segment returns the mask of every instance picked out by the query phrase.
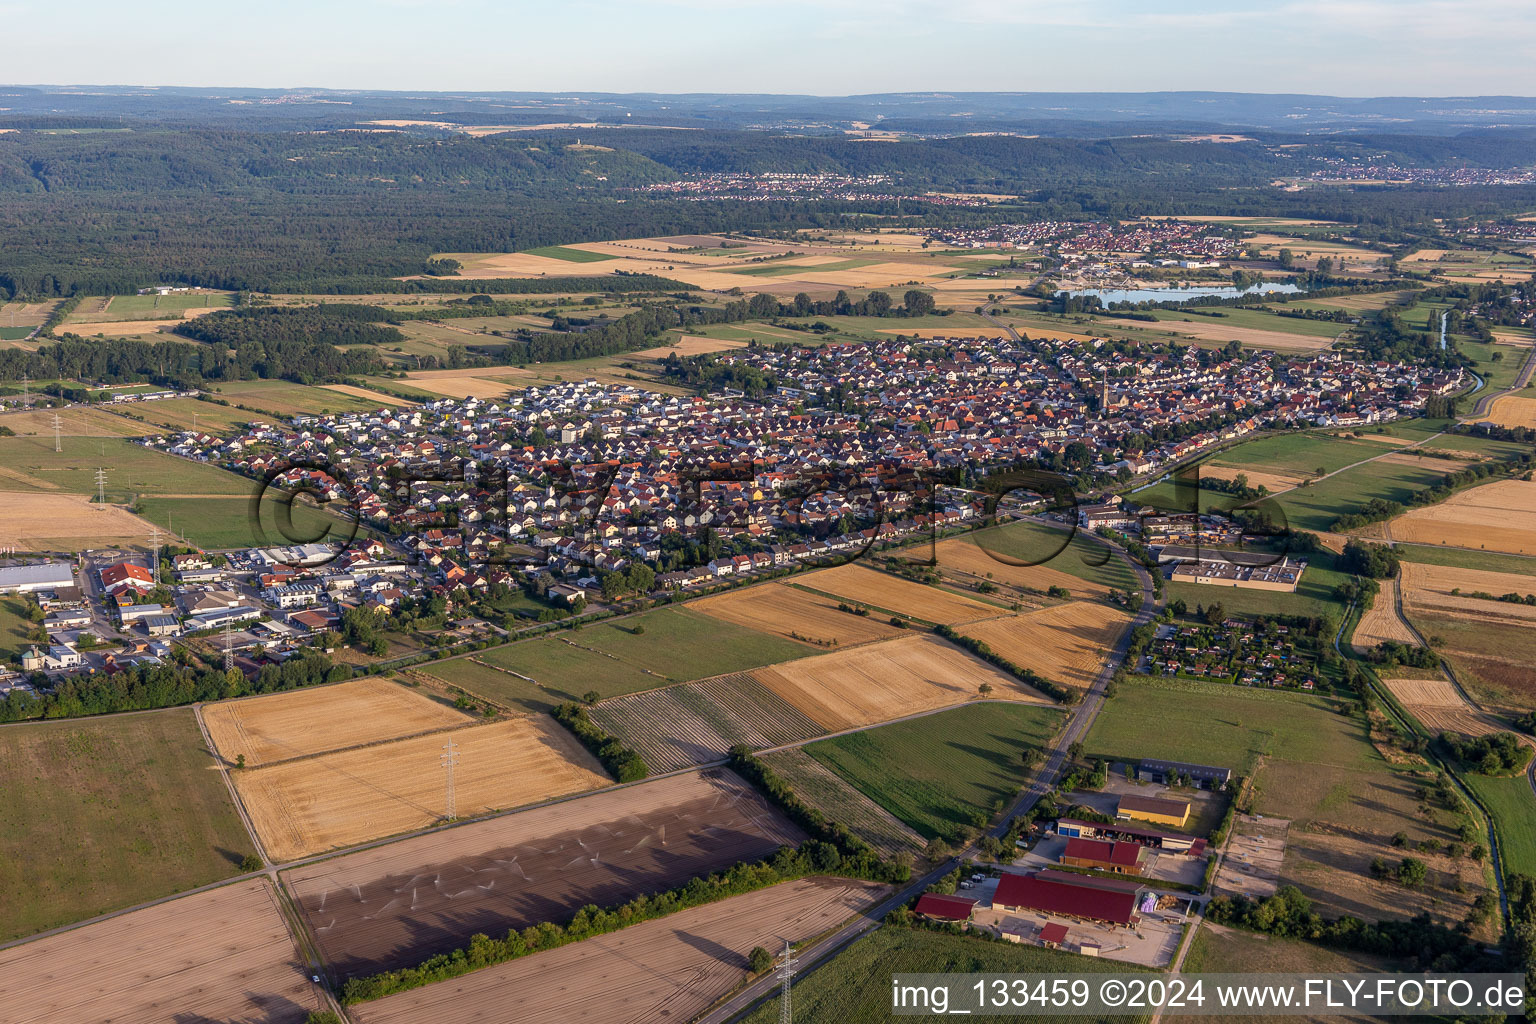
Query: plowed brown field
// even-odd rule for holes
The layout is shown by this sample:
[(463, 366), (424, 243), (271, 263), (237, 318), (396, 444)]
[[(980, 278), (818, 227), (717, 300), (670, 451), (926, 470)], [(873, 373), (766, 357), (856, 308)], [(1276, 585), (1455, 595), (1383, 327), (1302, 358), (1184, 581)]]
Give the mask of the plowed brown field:
[(731, 591), (689, 604), (693, 609), (734, 624), (797, 639), (807, 638), (825, 643), (836, 641), (838, 645), (858, 644), (899, 634), (902, 630), (875, 614), (860, 616), (838, 610), (836, 599), (775, 582)]
[(990, 698), (1049, 703), (1041, 694), (1000, 671), (932, 635), (922, 634), (759, 669), (751, 673), (758, 681), (830, 731), (883, 722), (913, 714), (977, 699), (980, 684), (991, 684)]
[(1132, 619), (1127, 614), (1109, 605), (1089, 602), (1074, 602), (1034, 612), (975, 623), (960, 628), (959, 632), (985, 643), (997, 654), (1050, 680), (1063, 685), (1088, 688), (1108, 657), (1121, 633)]
[(204, 705), (200, 712), (219, 755), (232, 764), (243, 754), (249, 767), (300, 756), (322, 753), (439, 729), (470, 724), (469, 716), (400, 685), (380, 678), (367, 678), (339, 684)]
[(543, 921), (567, 919), (582, 905), (614, 906), (639, 894), (664, 890), (698, 875), (772, 854), (780, 845), (800, 843), (806, 836), (735, 775), (723, 769), (675, 776), (498, 817), (311, 864), (285, 873), (285, 879), (327, 962), (344, 977), (417, 963), (436, 953), (461, 946), (476, 932), (497, 935)]
[(459, 748), (454, 778), (458, 816), (468, 817), (604, 786), (611, 782), (595, 759), (569, 733), (547, 716), (537, 715), (501, 723), (443, 732), (236, 772), (233, 777), (260, 839), (273, 860), (280, 862), (433, 824), (445, 816), (445, 776), (439, 760), (450, 736)]
[(1439, 504), (1409, 511), (1391, 522), (1391, 535), (1399, 541), (1463, 547), (1520, 554), (1536, 554), (1536, 481), (1507, 480), (1468, 489)]
[(324, 1008), (288, 931), (269, 880), (260, 878), (185, 897), (50, 937), (0, 951), (0, 1017), (10, 1024), (101, 1024), (105, 1022), (176, 1022), (228, 1021), (243, 1024), (301, 1024), (309, 1012)]
[(437, 1024), (444, 1021), (476, 1021), (485, 1024), (564, 1024), (575, 1021), (606, 1022), (690, 1021), (746, 978), (747, 953), (758, 945), (772, 950), (825, 932), (887, 896), (890, 888), (873, 883), (829, 878), (808, 878), (777, 885), (476, 972), (458, 980), (436, 984), (352, 1007), (351, 1013), (362, 1024)]
[(929, 622), (948, 624), (1004, 614), (1002, 609), (857, 564), (848, 564), (795, 577), (800, 585), (871, 607), (873, 615), (884, 609)]

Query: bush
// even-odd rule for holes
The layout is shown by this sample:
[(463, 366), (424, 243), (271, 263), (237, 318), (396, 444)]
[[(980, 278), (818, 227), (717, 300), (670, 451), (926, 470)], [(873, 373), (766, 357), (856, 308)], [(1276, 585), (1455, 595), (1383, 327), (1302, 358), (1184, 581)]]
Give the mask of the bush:
[(246, 854), (241, 859), (239, 863), (239, 870), (243, 873), (249, 873), (259, 871), (264, 867), (262, 860), (257, 856), (253, 854)]
[(765, 972), (773, 966), (774, 960), (773, 956), (765, 947), (757, 946), (752, 949), (748, 957), (748, 966), (750, 971), (755, 974), (760, 974)]
[(567, 702), (557, 706), (552, 713), (556, 720), (567, 727), (603, 764), (606, 769), (620, 782), (638, 781), (648, 776), (650, 770), (637, 752), (625, 746), (592, 721), (585, 708), (578, 704)]

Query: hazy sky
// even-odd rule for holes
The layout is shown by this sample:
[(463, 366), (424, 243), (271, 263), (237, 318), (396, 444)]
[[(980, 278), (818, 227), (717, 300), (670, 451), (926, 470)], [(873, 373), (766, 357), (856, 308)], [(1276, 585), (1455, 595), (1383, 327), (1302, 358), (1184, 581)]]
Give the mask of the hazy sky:
[(0, 0), (0, 23), (19, 45), (6, 47), (0, 82), (458, 90), (854, 93), (914, 90), (1129, 91), (1180, 89), (1353, 95), (1536, 94), (1536, 0), (1185, 0), (572, 0), (270, 0), (246, 2)]

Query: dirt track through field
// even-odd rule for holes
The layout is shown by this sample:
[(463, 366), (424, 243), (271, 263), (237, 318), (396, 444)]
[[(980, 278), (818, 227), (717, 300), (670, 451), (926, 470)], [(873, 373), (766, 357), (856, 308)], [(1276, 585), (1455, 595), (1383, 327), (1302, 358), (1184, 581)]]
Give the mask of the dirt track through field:
[(520, 806), (611, 784), (611, 779), (571, 734), (547, 716), (537, 715), (505, 722), (437, 733), (234, 773), (236, 785), (265, 848), (274, 861), (281, 862), (434, 824), (445, 816), (445, 777), (440, 763), (444, 744), (453, 739), (460, 762), (454, 773), (457, 813), (462, 818)]
[(853, 915), (876, 904), (890, 892), (889, 886), (841, 879), (811, 878), (784, 883), (480, 971), (456, 982), (432, 985), (352, 1008), (360, 1024), (438, 1024), (445, 1021), (477, 1021), (486, 1024), (565, 1024), (576, 1021), (635, 1024), (665, 1020), (690, 1021), (746, 978), (747, 953), (756, 945), (773, 950), (827, 932)]
[(655, 892), (738, 862), (768, 856), (781, 845), (799, 843), (805, 835), (731, 772), (716, 770), (661, 779), (499, 817), (312, 864), (285, 873), (285, 879), (328, 963), (344, 976), (417, 963), (431, 954), (460, 946), (476, 931), (496, 935), (545, 920), (563, 921), (582, 905), (615, 906), (643, 892)]
[(0, 1015), (9, 1024), (101, 1024), (105, 1022), (239, 1022), (243, 1024), (302, 1024), (309, 1011), (324, 1009), (284, 921), (270, 882), (263, 877), (167, 902), (0, 952)]
[(367, 678), (344, 683), (204, 705), (201, 715), (221, 757), (233, 765), (243, 753), (248, 767), (426, 732), (430, 730), (472, 724), (470, 717), (399, 684), (378, 678)]

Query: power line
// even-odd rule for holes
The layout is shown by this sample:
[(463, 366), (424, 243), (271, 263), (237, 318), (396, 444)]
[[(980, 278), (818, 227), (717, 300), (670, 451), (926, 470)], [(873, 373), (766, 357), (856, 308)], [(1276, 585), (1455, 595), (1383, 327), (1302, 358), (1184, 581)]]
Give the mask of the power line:
[(231, 625), (231, 619), (227, 618), (225, 619), (223, 636), (224, 640), (224, 668), (226, 672), (234, 668), (234, 658)]
[(786, 939), (784, 951), (778, 963), (778, 969), (775, 975), (781, 982), (781, 996), (779, 1020), (781, 1024), (792, 1024), (791, 1009), (791, 986), (793, 977), (796, 973), (795, 968), (799, 961), (793, 956), (791, 944)]
[(457, 755), (458, 749), (456, 743), (450, 738), (443, 748), (444, 752), (441, 756), (441, 763), (445, 771), (445, 816), (448, 821), (456, 820), (456, 808), (454, 770), (459, 763)]
[(160, 532), (156, 525), (152, 529), (151, 548), (152, 570), (154, 587), (158, 589), (160, 585)]
[(95, 475), (96, 481), (98, 488), (98, 503), (103, 506), (105, 505), (105, 487), (107, 471), (105, 468), (98, 468)]
[(56, 414), (53, 417), (53, 425), (55, 433), (55, 453), (62, 452), (61, 432), (62, 426), (60, 415)]

